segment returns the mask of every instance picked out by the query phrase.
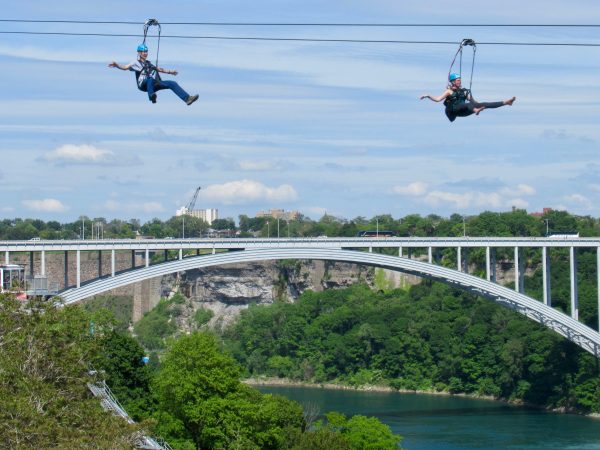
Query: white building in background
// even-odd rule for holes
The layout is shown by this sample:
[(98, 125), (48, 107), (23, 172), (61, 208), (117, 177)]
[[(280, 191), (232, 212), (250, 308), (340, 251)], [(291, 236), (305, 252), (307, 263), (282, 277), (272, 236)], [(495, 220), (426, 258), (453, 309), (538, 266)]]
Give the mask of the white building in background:
[(218, 213), (218, 209), (195, 209), (190, 211), (184, 206), (176, 211), (176, 216), (187, 215), (201, 219), (211, 225), (213, 221), (219, 219)]

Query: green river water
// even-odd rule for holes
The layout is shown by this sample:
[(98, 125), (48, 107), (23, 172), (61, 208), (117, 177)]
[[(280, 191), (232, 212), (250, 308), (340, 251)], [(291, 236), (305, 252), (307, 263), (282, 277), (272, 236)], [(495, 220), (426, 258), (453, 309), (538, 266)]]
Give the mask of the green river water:
[(396, 433), (403, 436), (402, 447), (407, 450), (521, 449), (600, 450), (600, 419), (566, 414), (554, 413), (492, 401), (460, 397), (390, 392), (386, 393), (299, 387), (259, 386), (259, 390), (284, 396), (304, 404), (316, 404), (322, 414), (331, 411), (338, 411), (348, 415), (358, 414), (377, 417)]

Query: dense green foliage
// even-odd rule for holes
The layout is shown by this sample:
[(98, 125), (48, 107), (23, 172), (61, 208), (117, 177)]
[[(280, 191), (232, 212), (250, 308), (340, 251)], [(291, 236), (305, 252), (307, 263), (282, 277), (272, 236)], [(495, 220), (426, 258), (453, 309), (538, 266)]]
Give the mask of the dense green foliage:
[(163, 349), (167, 338), (173, 335), (177, 330), (177, 326), (174, 319), (181, 314), (180, 306), (185, 300), (181, 295), (177, 295), (170, 299), (161, 299), (158, 305), (153, 309), (145, 314), (143, 318), (135, 325), (134, 330), (137, 337), (141, 344), (148, 350), (156, 350)]
[[(237, 228), (232, 218), (214, 220), (211, 227), (226, 236), (231, 236), (238, 232), (243, 236), (254, 235), (275, 237), (279, 227), (279, 236), (353, 236), (361, 230), (389, 230), (400, 236), (480, 236), (484, 235), (505, 236), (544, 236), (547, 232), (565, 232), (578, 231), (581, 236), (600, 236), (600, 220), (587, 216), (573, 216), (563, 211), (548, 211), (540, 217), (528, 215), (525, 209), (502, 213), (486, 212), (468, 217), (457, 214), (445, 218), (432, 214), (425, 217), (415, 214), (396, 219), (388, 214), (375, 216), (370, 219), (361, 216), (350, 220), (327, 215), (315, 221), (303, 216), (296, 220), (289, 221), (263, 217), (251, 218), (246, 215), (239, 215)], [(209, 227), (203, 220), (190, 216), (175, 216), (165, 221), (155, 218), (143, 224), (137, 219), (126, 221), (116, 219), (112, 220), (82, 216), (74, 222), (61, 224), (55, 221), (44, 222), (38, 219), (5, 219), (0, 222), (0, 240), (25, 240), (37, 237), (44, 239), (70, 239), (98, 237), (111, 238), (133, 238), (138, 234), (160, 238), (201, 237), (207, 234)]]
[[(99, 401), (87, 389), (87, 382), (105, 380), (128, 412), (146, 427), (153, 425), (177, 449), (219, 449), (223, 448), (266, 449), (310, 448), (320, 450), (363, 448), (360, 438), (375, 442), (386, 428), (376, 419), (359, 418), (354, 420), (368, 420), (368, 428), (358, 437), (351, 425), (354, 418), (348, 419), (348, 424), (338, 429), (320, 426), (315, 430), (308, 430), (301, 405), (280, 396), (264, 395), (240, 381), (241, 368), (234, 359), (223, 352), (215, 335), (197, 332), (170, 341), (162, 362), (145, 365), (142, 360), (144, 351), (137, 341), (119, 331), (115, 318), (104, 309), (91, 313), (77, 306), (58, 308), (51, 302), (33, 300), (25, 305), (8, 296), (0, 300), (0, 440), (3, 448), (133, 448), (140, 426), (130, 425), (123, 419), (103, 410)], [(399, 437), (391, 435), (398, 442)]]
[(79, 308), (55, 308), (52, 304), (33, 300), (24, 307), (21, 303), (4, 295), (0, 299), (0, 440), (2, 448), (133, 448), (135, 428), (122, 419), (103, 411), (98, 400), (93, 398), (85, 384), (93, 381), (89, 364), (102, 353), (100, 340), (90, 334), (90, 318)]
[(295, 304), (277, 303), (269, 307), (251, 306), (228, 332), (226, 338), (232, 353), (252, 375), (265, 375), (317, 382), (334, 381), (355, 385), (387, 383), (394, 388), (416, 390), (443, 390), (488, 395), (553, 407), (600, 412), (600, 379), (597, 359), (549, 330), (490, 302), (437, 283), (422, 283), (405, 291), (397, 290), (386, 293), (375, 293), (364, 286), (320, 293), (306, 292)]

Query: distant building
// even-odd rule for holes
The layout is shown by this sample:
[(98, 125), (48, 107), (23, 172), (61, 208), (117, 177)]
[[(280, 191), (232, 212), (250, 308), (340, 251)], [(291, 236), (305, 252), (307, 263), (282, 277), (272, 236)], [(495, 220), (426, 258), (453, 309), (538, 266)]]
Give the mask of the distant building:
[(286, 211), (283, 209), (271, 209), (267, 211), (260, 211), (256, 214), (256, 218), (271, 218), (285, 220), (296, 220), (300, 218), (300, 213), (294, 210), (290, 211)]
[(218, 209), (195, 209), (190, 211), (184, 206), (176, 211), (176, 216), (188, 215), (194, 217), (201, 219), (211, 225), (213, 221), (219, 219), (218, 213)]
[(546, 208), (543, 208), (542, 212), (535, 212), (530, 214), (531, 216), (536, 217), (541, 217), (551, 212), (552, 212), (552, 208), (548, 207), (544, 207)]

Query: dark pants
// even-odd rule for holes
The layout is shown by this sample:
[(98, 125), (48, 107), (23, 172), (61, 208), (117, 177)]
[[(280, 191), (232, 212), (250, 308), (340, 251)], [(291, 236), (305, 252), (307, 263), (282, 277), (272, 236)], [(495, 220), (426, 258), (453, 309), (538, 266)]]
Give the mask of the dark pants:
[(487, 109), (491, 109), (498, 108), (504, 106), (504, 102), (470, 102), (466, 103), (460, 104), (453, 107), (447, 107), (445, 110), (445, 114), (452, 123), (457, 117), (466, 117), (474, 114), (474, 109), (484, 107)]
[(162, 80), (156, 80), (152, 78), (148, 78), (147, 83), (147, 92), (151, 101), (153, 95), (160, 90), (167, 89), (171, 89), (179, 98), (185, 102), (188, 99), (189, 95), (186, 91), (179, 86), (177, 82), (169, 80), (164, 81)]

